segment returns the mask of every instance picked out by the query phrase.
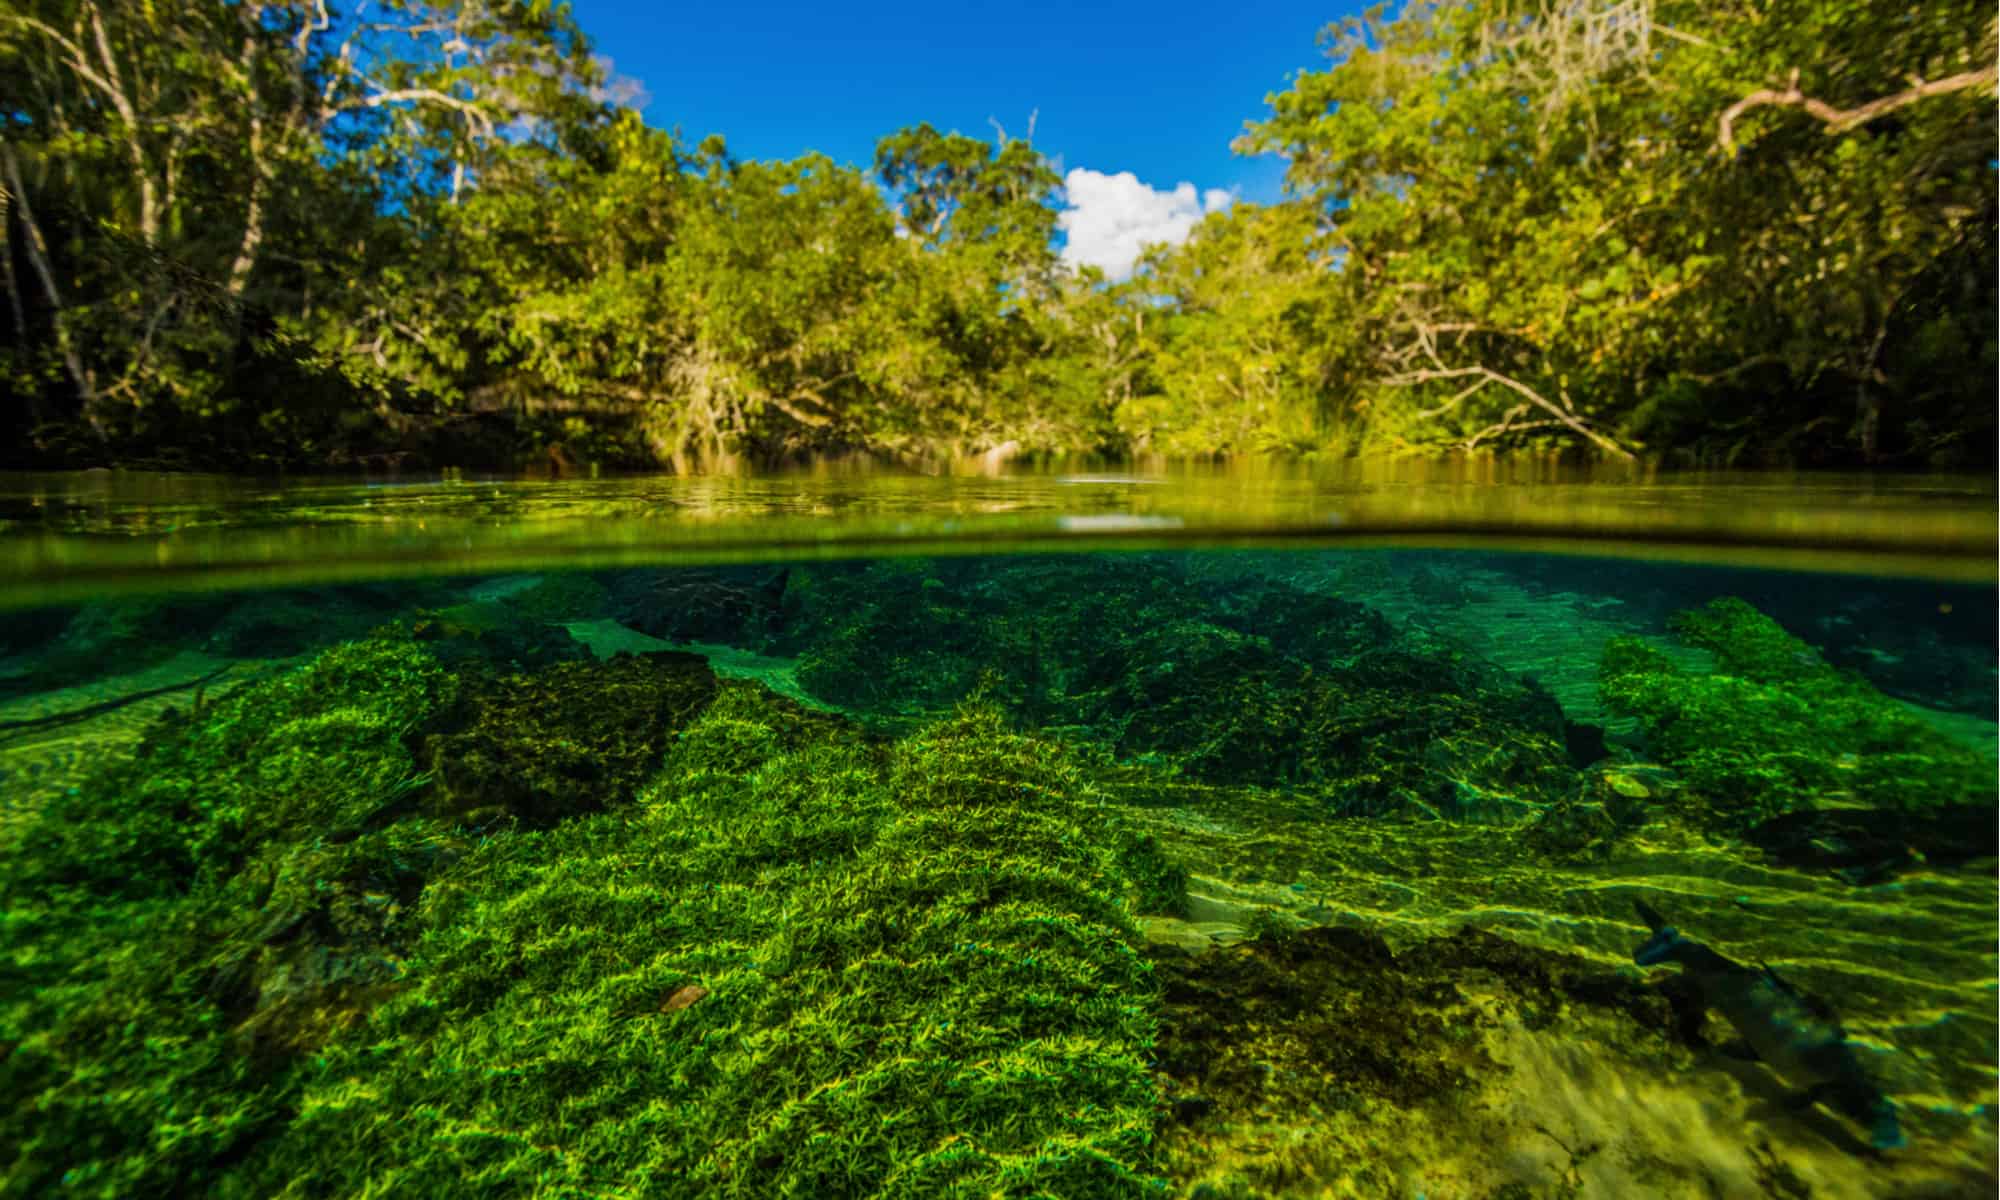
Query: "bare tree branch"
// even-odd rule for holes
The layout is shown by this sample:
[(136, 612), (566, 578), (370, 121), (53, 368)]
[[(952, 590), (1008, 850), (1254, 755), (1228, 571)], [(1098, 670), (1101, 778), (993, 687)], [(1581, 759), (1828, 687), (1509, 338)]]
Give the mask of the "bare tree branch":
[(95, 28), (96, 45), (100, 61), (94, 67), (82, 45), (48, 24), (37, 19), (17, 14), (0, 14), (1, 18), (42, 34), (64, 50), (66, 64), (78, 77), (98, 90), (109, 100), (124, 125), (124, 142), (132, 164), (140, 201), (139, 219), (141, 235), (149, 247), (155, 242), (158, 228), (158, 207), (155, 186), (139, 137), (140, 124), (130, 96), (126, 93), (104, 27), (93, 5), (88, 11)]
[(1593, 429), (1581, 418), (1557, 405), (1526, 384), (1482, 365), (1453, 368), (1440, 364), (1434, 369), (1411, 372), (1382, 379), (1382, 383), (1389, 386), (1409, 386), (1438, 380), (1474, 377), (1481, 381), (1477, 386), (1462, 393), (1434, 412), (1438, 413), (1447, 410), (1487, 383), (1495, 383), (1514, 391), (1536, 406), (1550, 413), (1558, 423), (1589, 440), (1605, 451), (1628, 460), (1635, 458), (1632, 453)]
[(26, 234), (26, 247), (30, 261), (40, 279), (53, 312), (53, 321), (59, 348), (82, 401), (85, 418), (102, 435), (95, 411), (96, 390), (70, 335), (64, 308), (41, 230), (34, 217), (22, 179), (17, 158), (8, 142), (0, 141), (0, 169), (4, 169), (4, 182), (20, 212)]
[(1798, 86), (1799, 70), (1794, 68), (1785, 89), (1766, 89), (1751, 93), (1731, 105), (1719, 118), (1718, 143), (1725, 153), (1733, 155), (1738, 147), (1734, 137), (1734, 123), (1747, 112), (1760, 106), (1799, 107), (1827, 126), (1825, 132), (1831, 135), (1842, 133), (1923, 99), (1979, 86), (1994, 86), (2000, 69), (1989, 67), (1932, 81), (1917, 80), (1911, 88), (1876, 99), (1852, 109), (1839, 109), (1802, 93)]
[(9, 186), (0, 186), (0, 278), (3, 278), (10, 305), (17, 343), (25, 345), (27, 338), (27, 328), (24, 304), (19, 291), (13, 268), (12, 237), (12, 213), (13, 193)]
[(335, 112), (361, 108), (373, 108), (391, 104), (415, 102), (429, 103), (455, 109), (465, 114), (470, 122), (477, 125), (482, 136), (490, 137), (494, 134), (495, 126), (489, 114), (477, 103), (430, 88), (404, 88), (378, 92), (356, 98), (334, 105), (331, 110), (322, 113), (323, 121)]

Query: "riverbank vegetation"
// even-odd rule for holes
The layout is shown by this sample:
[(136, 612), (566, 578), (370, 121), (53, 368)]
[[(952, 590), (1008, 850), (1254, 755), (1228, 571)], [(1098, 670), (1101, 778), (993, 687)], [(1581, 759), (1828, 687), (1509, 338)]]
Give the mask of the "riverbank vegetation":
[(346, 12), (316, 0), (27, 0), (0, 17), (5, 318), (0, 321), (0, 417), (12, 465), (291, 468), (412, 465), (688, 466), (851, 452), (902, 460), (973, 456), (1457, 453), (1555, 449), (1683, 463), (1883, 463), (1976, 469), (1993, 463), (1996, 302), (1995, 25), (1989, 5), (1648, 0), (1414, 2), (1328, 28), (1325, 61), (1267, 100), (1238, 147), (1288, 160), (1286, 198), (1211, 214), (1182, 246), (1155, 248), (1127, 281), (1065, 267), (1055, 246), (1060, 176), (1030, 142), (909, 127), (886, 136), (872, 165), (738, 160), (720, 135), (696, 141), (648, 125), (610, 99), (585, 30), (548, 0), (407, 0)]

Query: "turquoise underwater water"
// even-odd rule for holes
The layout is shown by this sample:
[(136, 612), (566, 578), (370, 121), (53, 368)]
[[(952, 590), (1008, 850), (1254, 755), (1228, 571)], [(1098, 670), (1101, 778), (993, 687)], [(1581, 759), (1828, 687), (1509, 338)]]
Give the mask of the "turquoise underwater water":
[(246, 490), (243, 485), (23, 479), (0, 502), (0, 557), (14, 566), (0, 619), (0, 937), (0, 1195), (701, 1196), (1976, 1196), (1995, 1189), (1995, 591), (1977, 541), (1991, 496), (1934, 489), (1757, 507), (1753, 491), (1313, 484), (1143, 479), (912, 481), (818, 480)]

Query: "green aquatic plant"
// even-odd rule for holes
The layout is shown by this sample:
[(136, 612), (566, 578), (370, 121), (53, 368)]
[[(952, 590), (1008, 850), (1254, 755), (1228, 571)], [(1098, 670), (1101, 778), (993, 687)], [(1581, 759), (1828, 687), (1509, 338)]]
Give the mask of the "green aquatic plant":
[(458, 692), (457, 680), (423, 647), (402, 636), (390, 635), (330, 648), (300, 668), (236, 688), (190, 715), (174, 715), (162, 722), (130, 760), (115, 761), (86, 784), (52, 803), (24, 833), (11, 883), (24, 890), (72, 885), (102, 895), (149, 896), (185, 893), (203, 874), (227, 875), (261, 844), (309, 830), (328, 836), (350, 835), (420, 785), (419, 773), (404, 739)]
[(507, 813), (541, 826), (630, 797), (658, 763), (667, 744), (715, 695), (716, 678), (701, 657), (672, 651), (557, 664), (532, 673), (467, 673), (456, 703), (422, 737), (420, 760), (432, 776), (431, 808), (440, 814)]
[(1699, 608), (1680, 611), (1668, 618), (1669, 629), (1683, 642), (1712, 652), (1718, 673), (1766, 684), (1797, 684), (1813, 680), (1832, 681), (1836, 673), (1810, 646), (1749, 604), (1735, 597), (1720, 597)]
[(1563, 714), (1552, 696), (1442, 640), (1398, 630), (1365, 605), (1304, 590), (1257, 572), (1203, 573), (1174, 556), (1132, 555), (1090, 560), (905, 561), (798, 574), (787, 597), (788, 621), (776, 647), (800, 654), (798, 678), (813, 694), (872, 716), (907, 717), (944, 708), (976, 690), (1027, 724), (1111, 747), (1121, 757), (1209, 783), (1291, 787), (1312, 791), (1336, 815), (1426, 817), (1495, 822), (1519, 821), (1575, 792), (1579, 783), (1565, 751)]
[(145, 1195), (198, 1194), (215, 1168), (286, 1120), (289, 1103), (282, 1058), (335, 1037), (399, 974), (407, 909), (427, 872), (456, 853), (463, 839), (430, 822), (381, 822), (422, 785), (406, 737), (456, 692), (456, 682), (424, 648), (394, 633), (328, 650), (301, 667), (239, 687), (190, 714), (165, 717), (130, 761), (116, 761), (39, 813), (20, 837), (0, 897), (6, 986), (0, 1004), (0, 1086), (16, 1100), (0, 1118), (0, 1150), (10, 1194)]
[(1945, 736), (1858, 677), (1837, 671), (1763, 615), (1739, 600), (1720, 600), (1677, 617), (1671, 625), (1683, 639), (1713, 651), (1717, 666), (1712, 673), (1684, 672), (1661, 650), (1637, 638), (1614, 638), (1600, 663), (1600, 695), (1609, 710), (1639, 719), (1653, 752), (1679, 772), (1688, 798), (1711, 826), (1739, 832), (1786, 814), (1823, 809), (1866, 808), (1897, 814), (1992, 803), (1994, 783), (1992, 758)]
[(306, 1072), (296, 1120), (245, 1164), (234, 1184), (251, 1194), (303, 1181), (338, 1192), (464, 1189), (524, 1194), (881, 1195), (1145, 1194), (1155, 1092), (1145, 1066), (1153, 1035), (1150, 974), (1139, 956), (1114, 830), (1082, 766), (1058, 747), (1009, 733), (992, 709), (972, 709), (901, 742), (886, 745), (743, 684), (731, 684), (676, 745), (638, 804), (487, 843), (425, 892), (409, 987), (377, 1009), (366, 1034), (331, 1045)]

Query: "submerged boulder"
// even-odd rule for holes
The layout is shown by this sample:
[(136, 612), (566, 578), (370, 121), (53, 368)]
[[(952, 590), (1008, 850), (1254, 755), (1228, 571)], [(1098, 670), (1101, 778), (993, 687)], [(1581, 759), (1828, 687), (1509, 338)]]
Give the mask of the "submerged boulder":
[(904, 716), (943, 708), (973, 692), (1004, 705), (1021, 720), (1111, 746), (1117, 754), (1212, 783), (1300, 788), (1323, 796), (1333, 814), (1508, 822), (1523, 819), (1577, 790), (1561, 708), (1545, 689), (1499, 670), (1444, 639), (1397, 629), (1371, 608), (1255, 574), (1204, 575), (1181, 556), (1137, 555), (966, 563), (905, 561), (831, 573), (803, 572), (791, 594), (800, 604), (784, 635), (800, 658), (799, 678), (814, 694), (867, 715)]
[(796, 722), (797, 710), (757, 688), (731, 682), (672, 749), (638, 803), (489, 841), (423, 899), (422, 972), (371, 1021), (368, 1037), (337, 1041), (303, 1081), (292, 1121), (229, 1172), (245, 1195), (289, 1187), (454, 1192), (472, 1177), (493, 1192), (650, 1192), (663, 1186), (687, 1195), (1158, 1195), (1150, 1160), (1157, 1097), (1147, 1061), (1155, 1038), (1154, 988), (1129, 913), (1114, 822), (1078, 761), (1059, 746), (1010, 733), (992, 709), (971, 710), (892, 745), (865, 736), (849, 722)]
[(788, 568), (722, 566), (689, 568), (645, 568), (612, 572), (600, 577), (606, 586), (606, 604), (609, 614), (626, 626), (670, 642), (714, 642), (749, 646), (768, 636), (780, 618), (790, 572)]
[(562, 662), (532, 674), (481, 673), (467, 677), (455, 705), (421, 736), (420, 760), (433, 777), (431, 809), (440, 814), (509, 814), (532, 826), (544, 826), (630, 798), (661, 758), (676, 732), (690, 723), (714, 699), (717, 683), (705, 660), (694, 654), (664, 651), (639, 655), (621, 654), (607, 661)]
[[(1685, 640), (1713, 651), (1718, 666), (1708, 674), (1683, 671), (1658, 649), (1632, 637), (1612, 640), (1600, 666), (1600, 694), (1611, 711), (1638, 719), (1651, 752), (1677, 772), (1683, 783), (1678, 800), (1686, 815), (1709, 830), (1750, 839), (1790, 861), (1851, 864), (1846, 856), (1899, 842), (1941, 861), (1964, 857), (1960, 830), (1990, 829), (1996, 788), (1993, 756), (1943, 734), (1857, 676), (1835, 668), (1741, 600), (1720, 600), (1676, 618), (1671, 627)], [(1826, 840), (1837, 826), (1839, 847)]]

